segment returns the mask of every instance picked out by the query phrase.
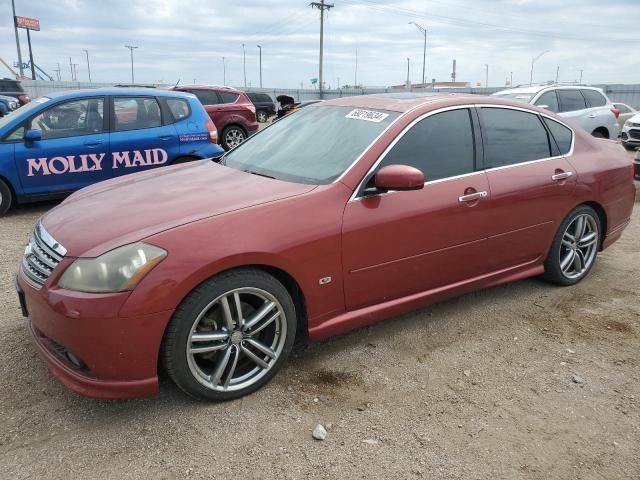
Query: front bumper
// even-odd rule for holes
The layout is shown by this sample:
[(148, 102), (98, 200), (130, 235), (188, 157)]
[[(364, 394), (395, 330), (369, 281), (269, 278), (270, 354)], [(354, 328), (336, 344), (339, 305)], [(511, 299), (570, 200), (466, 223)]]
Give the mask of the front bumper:
[(120, 317), (119, 312), (129, 296), (129, 292), (109, 294), (91, 294), (44, 287), (40, 291), (33, 288), (19, 272), (17, 279), (17, 287), (24, 295), (24, 311), (29, 315), (29, 326), (33, 341), (51, 373), (69, 389), (84, 396), (106, 399), (138, 398), (153, 395), (158, 392), (157, 364), (160, 346), (164, 329), (172, 312), (163, 312), (133, 317)]
[(639, 180), (640, 180), (640, 150), (639, 150), (634, 161), (634, 179)]
[(624, 144), (629, 145), (636, 145), (640, 146), (640, 128), (636, 127), (628, 128), (630, 127), (623, 127), (621, 134), (621, 139)]

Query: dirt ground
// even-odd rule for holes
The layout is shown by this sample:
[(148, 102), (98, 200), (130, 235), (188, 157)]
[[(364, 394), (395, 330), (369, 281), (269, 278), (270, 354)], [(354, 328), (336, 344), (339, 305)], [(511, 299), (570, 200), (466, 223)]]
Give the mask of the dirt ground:
[[(201, 404), (186, 397), (167, 380), (163, 380), (159, 397), (135, 401), (96, 401), (71, 394), (49, 375), (31, 345), (11, 279), (34, 221), (53, 204), (19, 207), (0, 223), (0, 479), (246, 478), (251, 479), (355, 478), (532, 479), (640, 479), (640, 205), (636, 204), (633, 220), (620, 242), (600, 255), (590, 277), (575, 287), (557, 288), (533, 279), (474, 293), (322, 343), (298, 348), (287, 366), (268, 387), (244, 399), (222, 404)], [(328, 436), (323, 442), (312, 439), (311, 432), (318, 422), (328, 427)]]

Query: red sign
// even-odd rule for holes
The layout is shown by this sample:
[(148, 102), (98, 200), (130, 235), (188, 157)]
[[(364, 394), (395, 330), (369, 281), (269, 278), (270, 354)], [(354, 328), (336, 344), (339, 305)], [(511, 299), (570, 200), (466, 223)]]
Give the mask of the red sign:
[(40, 23), (38, 19), (26, 18), (28, 17), (15, 16), (15, 23), (17, 27), (29, 30), (40, 31)]

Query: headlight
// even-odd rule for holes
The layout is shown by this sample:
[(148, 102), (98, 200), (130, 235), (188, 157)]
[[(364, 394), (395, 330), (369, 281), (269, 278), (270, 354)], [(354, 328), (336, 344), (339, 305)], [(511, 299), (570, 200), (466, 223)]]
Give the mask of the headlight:
[(167, 256), (167, 252), (160, 248), (144, 243), (136, 243), (117, 248), (96, 258), (79, 258), (70, 265), (62, 276), (58, 284), (61, 288), (78, 291), (96, 293), (103, 293), (127, 291), (133, 290), (142, 279), (159, 263)]
[(14, 110), (18, 108), (18, 103), (16, 102), (10, 102), (9, 104), (9, 108), (10, 110)]

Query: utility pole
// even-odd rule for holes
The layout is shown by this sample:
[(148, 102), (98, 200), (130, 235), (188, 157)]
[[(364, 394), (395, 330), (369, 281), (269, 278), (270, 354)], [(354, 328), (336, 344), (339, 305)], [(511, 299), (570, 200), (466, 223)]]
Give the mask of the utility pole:
[(410, 59), (411, 58), (407, 57), (407, 75), (406, 84), (406, 88), (409, 88), (410, 86)]
[(124, 47), (130, 50), (131, 66), (131, 83), (133, 84), (135, 83), (134, 76), (134, 58), (133, 51), (138, 48), (138, 46), (126, 45)]
[(559, 72), (560, 68), (561, 67), (557, 66), (555, 82), (558, 83), (559, 79)]
[(456, 59), (453, 59), (452, 70), (451, 78), (453, 83), (455, 83), (456, 79)]
[(489, 69), (489, 64), (485, 64), (486, 69), (485, 76), (485, 87), (489, 88), (488, 87)]
[(513, 87), (513, 73), (511, 70), (510, 75), (510, 86)]
[(20, 47), (18, 30), (16, 22), (15, 0), (12, 0), (12, 4), (13, 20), (15, 33), (16, 45), (18, 57), (20, 76), (24, 76), (23, 66), (22, 62), (21, 51)]
[(583, 74), (583, 69), (581, 69), (580, 72), (580, 76), (579, 83), (582, 84)]
[(426, 56), (427, 34), (427, 29), (420, 25), (415, 22), (411, 21), (413, 22), (409, 22), (409, 24), (412, 24), (417, 27), (418, 30), (422, 33), (424, 37), (423, 56), (423, 60), (422, 81), (423, 87), (424, 89), (426, 79), (425, 75), (426, 69)]
[(355, 73), (354, 84), (354, 88), (357, 87), (358, 83), (357, 77), (358, 75), (358, 50), (356, 47), (355, 66)]
[(27, 36), (29, 52), (30, 66), (31, 66), (32, 80), (36, 80), (35, 69), (32, 50), (30, 34), (30, 29), (27, 29)]
[(323, 92), (322, 94), (323, 86), (323, 46), (324, 24), (324, 11), (329, 10), (334, 7), (334, 5), (325, 3), (325, 0), (321, 0), (320, 2), (313, 2), (309, 4), (313, 9), (313, 7), (318, 8), (320, 12), (320, 41), (319, 64), (319, 97), (323, 99)]
[(223, 69), (223, 85), (226, 86), (226, 69), (225, 58), (223, 55), (222, 59)]
[(540, 53), (532, 59), (531, 64), (531, 70), (530, 81), (530, 85), (532, 85), (533, 81), (533, 71), (535, 62), (542, 56), (547, 53), (549, 53), (549, 50), (547, 50)]
[(74, 75), (74, 71), (73, 66), (72, 59), (70, 56), (69, 60), (69, 64), (71, 73), (71, 81), (73, 81), (75, 80)]
[(247, 88), (246, 73), (246, 60), (245, 49), (245, 45), (243, 42), (242, 46), (243, 52), (243, 63), (244, 81), (244, 86), (245, 90)]
[(55, 70), (56, 76), (58, 81), (61, 81), (61, 71), (60, 64), (61, 63), (57, 62), (57, 69)]
[(259, 70), (260, 76), (260, 88), (263, 88), (262, 79), (262, 49), (261, 45), (257, 45), (257, 46), (259, 49)]
[(89, 83), (91, 84), (92, 82), (91, 77), (91, 73), (89, 57), (89, 53), (87, 49), (85, 49), (87, 64), (88, 73)]

